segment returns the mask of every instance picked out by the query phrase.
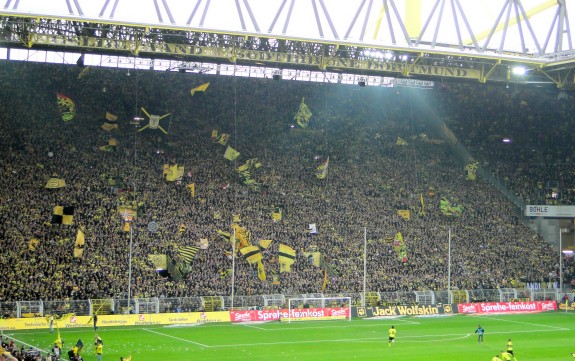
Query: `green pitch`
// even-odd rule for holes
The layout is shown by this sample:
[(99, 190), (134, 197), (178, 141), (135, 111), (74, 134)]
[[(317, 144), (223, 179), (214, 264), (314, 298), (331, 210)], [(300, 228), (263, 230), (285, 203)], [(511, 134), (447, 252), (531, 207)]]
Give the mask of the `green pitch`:
[[(295, 360), (301, 361), (346, 360), (382, 360), (421, 361), (442, 360), (486, 361), (504, 349), (508, 338), (512, 338), (517, 361), (548, 361), (571, 360), (570, 352), (575, 352), (575, 315), (562, 312), (549, 312), (536, 314), (479, 316), (463, 316), (428, 318), (406, 317), (391, 319), (341, 321), (275, 322), (255, 324), (208, 324), (185, 327), (123, 327), (101, 328), (98, 333), (105, 343), (103, 361), (119, 361), (120, 356), (133, 355), (132, 361), (184, 360), (229, 360), (272, 361)], [(18, 331), (4, 333), (5, 337), (13, 338), (18, 346), (24, 344), (48, 351), (56, 337), (56, 332), (50, 334), (47, 330), (37, 331)], [(61, 330), (61, 336), (65, 343), (65, 353), (80, 338), (84, 343), (83, 357), (86, 361), (95, 360), (93, 341), (96, 333), (90, 328)], [(473, 333), (479, 323), (485, 330), (484, 342), (480, 345)], [(395, 342), (389, 348), (387, 331), (393, 324), (398, 331)]]

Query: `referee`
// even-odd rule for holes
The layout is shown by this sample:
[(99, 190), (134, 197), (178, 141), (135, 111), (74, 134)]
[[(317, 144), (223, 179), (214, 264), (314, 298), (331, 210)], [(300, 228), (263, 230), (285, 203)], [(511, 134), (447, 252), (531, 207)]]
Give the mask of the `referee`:
[(478, 343), (482, 343), (483, 341), (485, 330), (480, 326), (482, 325), (478, 325), (477, 330), (476, 328), (475, 332), (478, 336)]

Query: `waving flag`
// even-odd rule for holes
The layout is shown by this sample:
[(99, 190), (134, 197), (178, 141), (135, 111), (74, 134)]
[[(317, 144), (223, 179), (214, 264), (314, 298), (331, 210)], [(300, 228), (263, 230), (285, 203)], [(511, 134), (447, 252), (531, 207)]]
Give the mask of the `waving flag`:
[(195, 93), (198, 92), (205, 92), (207, 89), (210, 83), (208, 82), (201, 85), (191, 89), (191, 94), (193, 97)]
[(85, 234), (82, 230), (78, 229), (74, 248), (73, 252), (74, 258), (82, 258), (85, 242)]
[(287, 272), (291, 272), (291, 265), (295, 262), (296, 252), (293, 248), (283, 244), (279, 244), (279, 257), (280, 269), (280, 273)]
[(75, 117), (76, 111), (76, 106), (73, 100), (61, 93), (57, 93), (57, 102), (62, 118), (66, 122), (71, 121)]
[(118, 120), (118, 116), (114, 114), (107, 112), (106, 112), (105, 116), (106, 120), (111, 121), (116, 121)]
[(232, 161), (236, 160), (239, 156), (240, 154), (241, 153), (232, 148), (233, 147), (228, 146), (224, 154), (224, 158), (229, 160)]
[(261, 262), (262, 258), (261, 249), (257, 246), (248, 246), (241, 249), (240, 248), (240, 252), (244, 257), (250, 264), (253, 264)]
[(297, 113), (294, 117), (294, 119), (301, 128), (307, 128), (308, 125), (311, 118), (312, 114), (308, 107), (305, 103), (303, 96), (300, 104)]
[(316, 169), (316, 177), (319, 179), (324, 179), (327, 177), (329, 164), (329, 157), (328, 157), (325, 162), (324, 162), (319, 166)]

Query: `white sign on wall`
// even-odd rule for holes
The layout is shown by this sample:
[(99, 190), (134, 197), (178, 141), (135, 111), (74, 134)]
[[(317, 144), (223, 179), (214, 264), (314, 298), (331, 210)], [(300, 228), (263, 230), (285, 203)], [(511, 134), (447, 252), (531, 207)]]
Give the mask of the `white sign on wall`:
[(575, 206), (564, 206), (542, 205), (526, 205), (525, 210), (525, 216), (532, 217), (546, 217), (569, 218), (575, 218)]

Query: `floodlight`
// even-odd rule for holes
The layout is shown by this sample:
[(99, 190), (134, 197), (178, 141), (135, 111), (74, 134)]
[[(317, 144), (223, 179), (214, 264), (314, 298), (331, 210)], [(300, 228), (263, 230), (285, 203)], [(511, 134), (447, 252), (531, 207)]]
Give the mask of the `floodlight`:
[(525, 75), (525, 74), (527, 70), (525, 67), (521, 66), (517, 66), (512, 68), (512, 71), (514, 75)]

